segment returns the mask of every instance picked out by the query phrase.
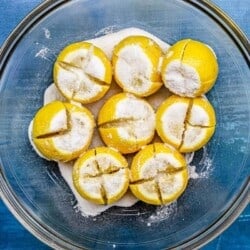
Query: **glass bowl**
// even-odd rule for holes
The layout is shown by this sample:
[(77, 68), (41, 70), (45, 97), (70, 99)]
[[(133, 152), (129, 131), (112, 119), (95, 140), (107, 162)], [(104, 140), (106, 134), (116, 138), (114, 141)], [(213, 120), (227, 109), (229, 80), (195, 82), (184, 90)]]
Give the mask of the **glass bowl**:
[[(120, 0), (94, 1), (86, 0), (60, 1), (46, 1), (37, 8), (15, 29), (2, 48), (0, 58), (1, 75), (0, 96), (0, 188), (2, 198), (12, 212), (23, 225), (38, 238), (54, 248), (73, 249), (108, 249), (112, 248), (131, 249), (193, 248), (203, 245), (224, 230), (239, 214), (249, 201), (249, 188), (250, 140), (249, 45), (247, 40), (238, 28), (224, 13), (207, 1), (155, 0)], [(76, 201), (70, 189), (60, 174), (56, 163), (46, 161), (38, 157), (30, 145), (27, 134), (29, 122), (43, 102), (43, 92), (52, 81), (52, 66), (57, 54), (66, 44), (95, 37), (106, 33), (120, 30), (129, 27), (138, 27), (152, 33), (170, 44), (184, 38), (198, 39), (213, 47), (218, 57), (220, 71), (218, 79), (214, 87), (207, 95), (216, 110), (218, 123), (216, 132), (206, 148), (197, 152), (192, 162), (201, 178), (190, 179), (187, 190), (178, 201), (164, 210), (140, 202), (129, 208), (113, 207), (97, 217), (84, 217), (75, 209)]]

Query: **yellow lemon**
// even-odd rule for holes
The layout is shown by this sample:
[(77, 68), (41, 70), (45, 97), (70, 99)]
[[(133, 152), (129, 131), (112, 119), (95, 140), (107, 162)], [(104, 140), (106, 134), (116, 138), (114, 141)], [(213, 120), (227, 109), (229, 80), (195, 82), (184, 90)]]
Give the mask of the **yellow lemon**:
[(58, 89), (65, 98), (78, 102), (85, 104), (86, 103), (90, 103), (98, 100), (103, 97), (108, 90), (112, 79), (112, 69), (111, 64), (104, 52), (90, 43), (86, 42), (77, 42), (69, 45), (61, 51), (54, 65), (54, 81)]
[(203, 97), (191, 98), (177, 96), (173, 95), (164, 101), (160, 106), (157, 111), (156, 116), (156, 129), (161, 139), (165, 142), (170, 144), (176, 148), (181, 152), (190, 152), (195, 151), (199, 149), (205, 145), (210, 139), (215, 131), (216, 121), (215, 111), (209, 101)]
[(73, 169), (73, 182), (75, 187), (81, 196), (86, 199), (95, 203), (100, 204), (111, 204), (119, 200), (126, 192), (128, 188), (129, 184), (129, 173), (128, 164), (125, 158), (117, 151), (113, 149), (104, 147), (98, 147), (88, 151), (81, 156), (75, 163)]
[(85, 108), (62, 102), (54, 101), (41, 108), (36, 114), (33, 121), (32, 132), (32, 139), (37, 150), (46, 158), (50, 160), (61, 161), (69, 161), (76, 158), (87, 149), (91, 141), (95, 124), (92, 114)]
[(159, 89), (162, 85), (160, 70), (158, 70), (159, 63), (162, 55), (162, 52), (159, 46), (150, 38), (143, 36), (129, 36), (116, 45), (113, 52), (112, 62), (114, 70), (114, 76), (116, 81), (121, 88), (125, 91), (142, 97), (151, 95)]
[(59, 101), (55, 101), (48, 104), (47, 104), (45, 108), (41, 108), (36, 114), (33, 121), (33, 137), (36, 138), (45, 135), (55, 134), (61, 132), (62, 132), (68, 129), (67, 118), (67, 111), (63, 103)]
[(188, 97), (196, 97), (201, 95), (209, 91), (213, 86), (217, 78), (218, 72), (218, 65), (216, 56), (212, 48), (205, 44), (201, 42), (189, 39), (185, 39), (178, 42), (171, 47), (167, 52), (163, 60), (162, 67), (162, 79), (166, 87), (172, 92), (178, 95)]
[(100, 111), (98, 115), (98, 128), (101, 136), (105, 144), (111, 147), (118, 149), (121, 153), (125, 154), (132, 153), (137, 151), (143, 146), (149, 143), (153, 139), (155, 128), (155, 115), (154, 111), (150, 105), (145, 100), (128, 93), (121, 93), (111, 97), (103, 106)]
[(139, 199), (147, 203), (155, 205), (160, 205), (170, 203), (176, 200), (185, 190), (188, 182), (188, 173), (186, 161), (182, 155), (176, 150), (162, 143), (154, 143), (147, 146), (137, 153), (132, 162), (130, 178), (130, 188), (133, 194)]

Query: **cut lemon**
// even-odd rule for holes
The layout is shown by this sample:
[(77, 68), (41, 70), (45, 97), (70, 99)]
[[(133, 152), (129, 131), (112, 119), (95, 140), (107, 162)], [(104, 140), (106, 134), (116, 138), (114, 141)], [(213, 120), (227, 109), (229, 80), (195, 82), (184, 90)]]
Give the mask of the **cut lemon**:
[(105, 144), (109, 146), (118, 149), (122, 153), (126, 154), (131, 153), (138, 151), (141, 147), (149, 143), (153, 139), (155, 127), (155, 114), (153, 109), (146, 101), (131, 94), (125, 93), (121, 93), (111, 97), (103, 106), (100, 111), (98, 117), (98, 126), (100, 134)]
[(32, 139), (37, 150), (47, 159), (58, 161), (69, 161), (76, 158), (87, 149), (91, 141), (95, 124), (92, 114), (86, 108), (80, 107), (67, 103), (56, 101), (54, 101), (41, 108), (36, 114), (33, 121), (32, 134)]
[(103, 97), (108, 90), (112, 79), (112, 69), (111, 64), (107, 57), (102, 50), (95, 46), (90, 43), (84, 42), (79, 42), (71, 44), (62, 50), (57, 59), (54, 66), (54, 81), (58, 89), (65, 98), (78, 102), (83, 103), (90, 103), (98, 100)]
[(189, 98), (181, 97), (173, 95), (164, 101), (158, 109), (156, 115), (156, 129), (159, 135), (163, 141), (170, 144), (176, 148), (181, 152), (190, 152), (198, 150), (208, 142), (212, 136), (214, 132), (216, 124), (216, 119), (214, 110), (212, 106), (208, 100), (202, 97), (198, 97), (193, 99)]
[(73, 182), (75, 187), (81, 196), (86, 199), (95, 203), (100, 204), (110, 204), (115, 202), (119, 200), (126, 192), (128, 188), (129, 184), (129, 173), (128, 164), (125, 158), (117, 151), (113, 149), (104, 147), (98, 147), (88, 151), (81, 156), (75, 163), (73, 169)]
[(209, 91), (213, 86), (217, 78), (218, 72), (218, 65), (216, 56), (213, 50), (207, 45), (198, 41), (193, 40), (189, 39), (185, 39), (178, 42), (171, 47), (166, 54), (163, 60), (162, 67), (162, 78), (165, 85), (170, 91), (180, 96), (193, 97), (199, 96)]
[(129, 36), (123, 40), (117, 45), (115, 47), (113, 53), (112, 61), (114, 69), (114, 76), (116, 81), (121, 88), (126, 92), (134, 94), (138, 96), (147, 96), (152, 94), (158, 90), (162, 85), (160, 73), (158, 67), (162, 53), (160, 47), (151, 39), (147, 37), (143, 36)]
[(160, 205), (170, 203), (177, 199), (185, 190), (188, 182), (188, 174), (187, 165), (184, 157), (176, 150), (162, 143), (149, 144), (135, 155), (131, 166), (130, 183), (130, 188), (133, 194), (139, 199), (147, 203), (155, 205)]

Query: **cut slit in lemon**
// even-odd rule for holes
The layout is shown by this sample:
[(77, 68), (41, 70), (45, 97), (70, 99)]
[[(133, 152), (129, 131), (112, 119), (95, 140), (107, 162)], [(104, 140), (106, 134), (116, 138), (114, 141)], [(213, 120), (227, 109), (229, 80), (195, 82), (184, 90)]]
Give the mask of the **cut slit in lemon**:
[(216, 56), (213, 50), (207, 45), (198, 41), (193, 40), (189, 39), (185, 39), (177, 42), (168, 50), (163, 60), (162, 67), (162, 79), (165, 85), (169, 90), (175, 94), (182, 96), (189, 97), (196, 97), (206, 93), (212, 88), (217, 78), (218, 72), (218, 65)]
[(176, 200), (184, 191), (188, 182), (188, 172), (185, 159), (178, 151), (162, 143), (154, 143), (147, 146), (137, 153), (132, 162), (131, 169), (130, 188), (133, 194), (139, 199), (149, 204), (158, 205), (167, 204)]
[(214, 110), (212, 106), (208, 100), (202, 97), (198, 97), (193, 99), (189, 98), (181, 97), (173, 95), (164, 101), (158, 109), (156, 115), (156, 128), (157, 132), (160, 137), (164, 142), (168, 143), (176, 148), (181, 152), (190, 152), (198, 150), (208, 142), (212, 136), (215, 130), (216, 123), (216, 119)]
[(100, 111), (98, 117), (98, 128), (101, 136), (104, 142), (107, 146), (115, 148), (124, 154), (132, 153), (137, 151), (143, 146), (149, 143), (153, 139), (155, 127), (155, 115), (154, 111), (150, 105), (144, 100), (140, 98), (134, 96), (131, 94), (121, 93), (111, 97), (103, 106)]
[(110, 86), (112, 78), (112, 69), (111, 64), (104, 52), (90, 43), (86, 42), (77, 42), (69, 45), (61, 51), (54, 65), (54, 81), (58, 89), (65, 98), (78, 102), (85, 104), (86, 103), (90, 103), (98, 100), (103, 97), (108, 90)]
[(104, 147), (98, 147), (88, 151), (79, 158), (75, 163), (73, 169), (73, 181), (74, 185), (81, 196), (86, 199), (98, 204), (111, 204), (119, 200), (126, 192), (128, 188), (129, 184), (129, 175), (128, 164), (125, 158), (117, 151), (113, 149)]
[(46, 158), (50, 160), (61, 161), (69, 161), (76, 158), (87, 149), (91, 141), (95, 124), (93, 116), (86, 108), (80, 107), (67, 103), (56, 101), (54, 101), (41, 108), (36, 114), (34, 118), (32, 130), (32, 139), (37, 150)]
[(116, 45), (113, 52), (112, 62), (114, 69), (114, 77), (119, 86), (126, 92), (128, 92), (138, 96), (148, 96), (156, 92), (162, 85), (160, 71), (158, 71), (159, 62), (162, 55), (162, 52), (159, 46), (151, 39), (147, 37), (143, 36), (129, 36)]

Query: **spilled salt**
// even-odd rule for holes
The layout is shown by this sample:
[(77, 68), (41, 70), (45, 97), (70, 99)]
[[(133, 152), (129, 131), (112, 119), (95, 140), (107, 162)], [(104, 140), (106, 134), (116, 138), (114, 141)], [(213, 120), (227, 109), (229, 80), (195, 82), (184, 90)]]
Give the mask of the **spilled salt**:
[(46, 56), (49, 51), (49, 48), (45, 47), (44, 47), (38, 51), (35, 55), (35, 57), (39, 57), (43, 59), (47, 59), (47, 57)]
[(196, 166), (192, 164), (193, 159), (195, 154), (194, 152), (186, 154), (185, 157), (186, 160), (188, 165), (189, 177), (191, 179), (204, 179), (208, 178), (213, 170), (213, 162), (209, 155), (208, 154), (206, 146), (205, 145), (202, 149), (202, 157), (199, 163), (202, 167), (202, 169), (198, 171), (197, 172)]
[(49, 30), (50, 29), (44, 28), (43, 29), (44, 32), (45, 38), (50, 39), (51, 38), (51, 34)]
[(197, 179), (201, 177), (199, 175), (196, 171), (196, 166), (192, 165), (188, 165), (189, 178), (193, 179)]
[(115, 30), (119, 27), (115, 25), (110, 25), (112, 26), (108, 26), (103, 28), (97, 32), (95, 33), (95, 37), (102, 36), (114, 33), (115, 31)]
[(146, 220), (145, 218), (145, 223), (147, 223), (147, 226), (151, 226), (152, 224), (166, 219), (173, 216), (173, 215), (177, 213), (177, 201), (174, 202), (170, 204), (165, 205), (156, 207), (156, 209)]

